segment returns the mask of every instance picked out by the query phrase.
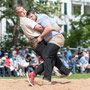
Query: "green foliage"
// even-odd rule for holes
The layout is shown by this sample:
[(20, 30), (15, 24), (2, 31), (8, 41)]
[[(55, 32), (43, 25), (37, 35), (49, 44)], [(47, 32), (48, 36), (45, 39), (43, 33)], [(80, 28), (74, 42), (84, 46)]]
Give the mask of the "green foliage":
[(66, 38), (65, 45), (65, 46), (70, 45), (68, 46), (73, 47), (82, 46), (86, 48), (89, 46), (90, 46), (90, 15), (85, 15), (81, 16), (81, 17), (79, 21), (73, 21), (71, 20), (72, 31), (71, 29), (70, 34), (67, 38), (67, 35), (65, 35), (65, 40)]
[[(34, 2), (34, 0), (0, 0), (0, 7), (4, 7), (2, 11), (1, 9), (2, 15), (0, 16), (0, 20), (3, 20), (1, 19), (6, 18), (7, 22), (7, 32), (6, 30), (7, 36), (4, 36), (8, 38), (4, 40), (3, 43), (4, 45), (3, 46), (7, 47), (5, 46), (11, 47), (12, 43), (14, 36), (13, 38), (13, 34), (15, 26), (15, 25), (19, 25), (19, 19), (16, 14), (15, 11), (15, 6), (21, 5), (22, 6), (27, 10), (31, 9), (35, 9), (37, 13), (44, 13), (50, 15), (54, 14), (55, 15), (60, 16), (60, 12), (61, 4), (59, 1), (59, 0), (55, 3), (49, 2), (44, 2), (46, 3), (42, 2), (44, 3), (36, 2)], [(21, 29), (18, 31), (20, 31), (18, 37), (18, 41), (16, 42), (20, 45), (24, 44), (28, 45), (28, 43), (25, 37), (23, 37), (23, 33)], [(13, 25), (10, 24), (8, 20), (11, 20), (13, 24)]]

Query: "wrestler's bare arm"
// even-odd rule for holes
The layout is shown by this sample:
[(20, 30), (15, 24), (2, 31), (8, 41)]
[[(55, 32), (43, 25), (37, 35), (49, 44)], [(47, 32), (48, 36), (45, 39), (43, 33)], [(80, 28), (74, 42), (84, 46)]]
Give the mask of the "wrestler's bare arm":
[(43, 38), (49, 34), (54, 28), (54, 30), (57, 29), (55, 30), (60, 31), (60, 28), (58, 28), (52, 27), (49, 23), (44, 29), (44, 30), (40, 36), (39, 37), (43, 39)]
[(34, 28), (34, 29), (39, 31), (43, 31), (44, 29), (40, 24), (36, 24)]
[(46, 36), (52, 31), (51, 26), (49, 23), (44, 29), (44, 30), (40, 36), (39, 36), (37, 40), (39, 41), (37, 42), (41, 42), (44, 37)]

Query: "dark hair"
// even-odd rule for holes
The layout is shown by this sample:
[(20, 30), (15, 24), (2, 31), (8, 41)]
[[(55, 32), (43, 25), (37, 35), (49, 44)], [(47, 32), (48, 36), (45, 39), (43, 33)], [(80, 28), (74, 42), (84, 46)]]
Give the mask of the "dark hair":
[(35, 14), (35, 10), (28, 10), (26, 16), (29, 16), (31, 14)]

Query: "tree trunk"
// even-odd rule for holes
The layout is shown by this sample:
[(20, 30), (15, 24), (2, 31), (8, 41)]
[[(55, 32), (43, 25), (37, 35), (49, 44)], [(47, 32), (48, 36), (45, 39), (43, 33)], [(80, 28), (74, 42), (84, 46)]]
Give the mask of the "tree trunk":
[(14, 27), (13, 36), (12, 44), (13, 46), (17, 45), (18, 38), (20, 26), (19, 25), (15, 25)]

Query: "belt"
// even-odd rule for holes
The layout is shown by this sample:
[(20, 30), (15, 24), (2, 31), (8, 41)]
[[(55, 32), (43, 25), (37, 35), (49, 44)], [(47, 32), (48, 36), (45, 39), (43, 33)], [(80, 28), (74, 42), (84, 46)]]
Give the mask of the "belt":
[(30, 38), (32, 40), (38, 38), (38, 37), (39, 36)]

